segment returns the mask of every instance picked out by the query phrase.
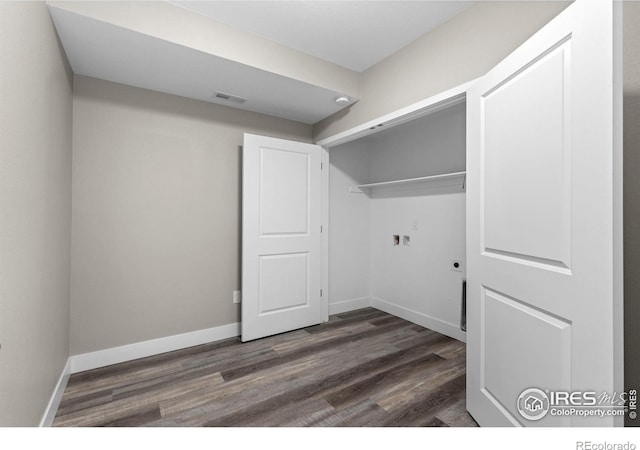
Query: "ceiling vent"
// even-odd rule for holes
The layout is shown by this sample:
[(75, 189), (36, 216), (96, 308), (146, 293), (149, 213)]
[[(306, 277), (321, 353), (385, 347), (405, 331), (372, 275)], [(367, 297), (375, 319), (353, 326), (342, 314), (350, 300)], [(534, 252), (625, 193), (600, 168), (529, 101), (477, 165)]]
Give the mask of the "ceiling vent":
[(240, 97), (219, 91), (215, 93), (214, 98), (220, 100), (231, 102), (239, 104), (243, 104), (248, 99)]

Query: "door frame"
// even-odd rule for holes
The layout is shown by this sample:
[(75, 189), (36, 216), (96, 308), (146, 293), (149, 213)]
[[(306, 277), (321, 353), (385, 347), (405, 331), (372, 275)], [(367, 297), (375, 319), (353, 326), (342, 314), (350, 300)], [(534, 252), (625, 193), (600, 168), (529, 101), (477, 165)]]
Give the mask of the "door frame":
[(321, 304), (323, 321), (329, 321), (329, 306), (330, 302), (329, 295), (329, 205), (329, 153), (327, 148), (321, 145), (321, 162), (322, 166), (321, 175), (321, 225), (322, 229), (321, 238), (321, 284), (322, 294), (320, 298)]
[(467, 89), (479, 79), (474, 79), (419, 101), (410, 105), (328, 137), (319, 140), (313, 143), (321, 146), (323, 150), (322, 155), (323, 166), (322, 175), (322, 221), (323, 225), (322, 244), (322, 276), (323, 294), (322, 299), (325, 310), (325, 320), (328, 320), (330, 305), (329, 252), (329, 241), (331, 232), (329, 225), (330, 206), (329, 201), (329, 150), (333, 147), (350, 142), (411, 121), (437, 112), (458, 104), (466, 103)]

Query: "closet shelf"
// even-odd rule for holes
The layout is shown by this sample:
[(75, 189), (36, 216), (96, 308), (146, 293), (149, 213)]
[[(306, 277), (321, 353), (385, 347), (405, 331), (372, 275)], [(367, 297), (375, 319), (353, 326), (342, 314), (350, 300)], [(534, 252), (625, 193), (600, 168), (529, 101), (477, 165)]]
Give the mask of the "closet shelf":
[(381, 182), (351, 186), (349, 192), (356, 193), (362, 193), (369, 194), (377, 191), (394, 189), (399, 188), (406, 190), (428, 187), (436, 187), (455, 186), (459, 185), (463, 190), (465, 185), (466, 171), (458, 172), (430, 176)]

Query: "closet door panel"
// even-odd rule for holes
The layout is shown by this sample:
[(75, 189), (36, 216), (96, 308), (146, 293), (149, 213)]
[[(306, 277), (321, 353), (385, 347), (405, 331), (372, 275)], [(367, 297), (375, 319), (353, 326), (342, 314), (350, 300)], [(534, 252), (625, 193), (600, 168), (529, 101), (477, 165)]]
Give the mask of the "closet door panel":
[(246, 341), (320, 323), (323, 319), (321, 299), (322, 272), (321, 209), (321, 146), (260, 136), (245, 134), (243, 153), (243, 173), (242, 326), (242, 340)]
[(615, 251), (620, 230), (616, 208), (620, 147), (615, 124), (616, 90), (612, 82), (619, 63), (614, 57), (613, 6), (610, 1), (576, 1), (467, 91), (467, 407), (481, 426), (607, 426), (621, 423), (621, 417), (603, 410), (615, 410), (619, 405), (602, 405), (602, 415), (562, 414), (569, 405), (554, 404), (554, 393), (607, 392), (609, 396), (621, 391), (621, 291), (616, 284), (621, 268), (621, 252)]

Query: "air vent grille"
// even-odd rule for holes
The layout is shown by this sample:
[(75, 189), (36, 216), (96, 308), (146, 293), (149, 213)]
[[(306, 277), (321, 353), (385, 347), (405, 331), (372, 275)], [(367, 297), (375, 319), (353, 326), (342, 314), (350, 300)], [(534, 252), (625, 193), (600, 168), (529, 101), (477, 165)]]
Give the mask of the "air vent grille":
[(237, 103), (237, 104), (241, 104), (245, 102), (248, 99), (241, 97), (222, 92), (219, 91), (214, 94), (214, 98), (220, 100)]

